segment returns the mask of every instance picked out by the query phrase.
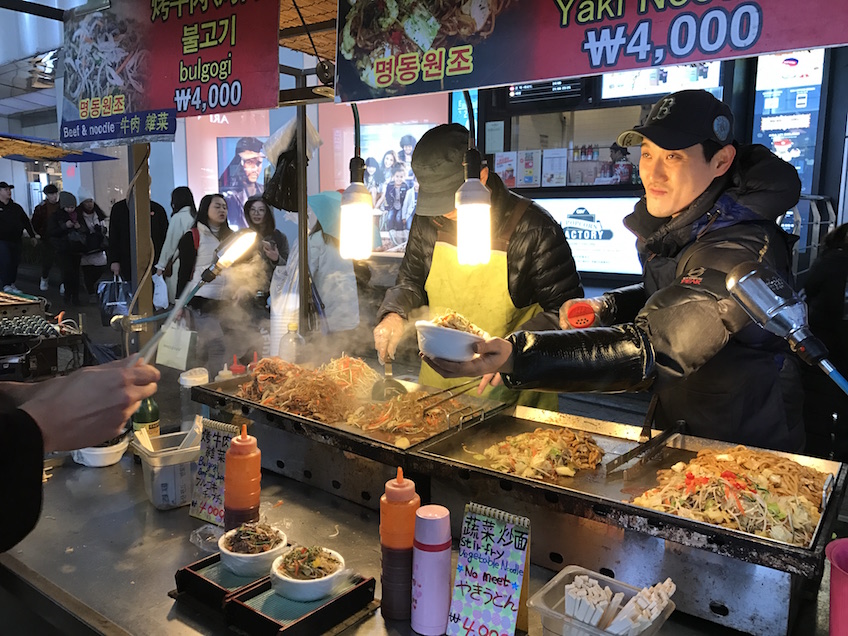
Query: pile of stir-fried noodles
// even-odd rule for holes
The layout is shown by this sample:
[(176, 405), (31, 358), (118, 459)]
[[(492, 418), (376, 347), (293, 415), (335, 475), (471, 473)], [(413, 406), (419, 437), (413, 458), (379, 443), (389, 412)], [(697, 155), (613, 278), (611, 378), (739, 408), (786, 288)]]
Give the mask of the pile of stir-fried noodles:
[(381, 377), (360, 358), (344, 356), (312, 370), (275, 358), (264, 358), (258, 362), (250, 381), (240, 386), (237, 396), (283, 411), (329, 423), (346, 423), (367, 431), (382, 431), (399, 435), (412, 435), (439, 430), (448, 423), (448, 408), (457, 406), (449, 402), (444, 405), (433, 406), (439, 398), (429, 399), (427, 392), (417, 391), (397, 396), (384, 402), (371, 402), (370, 396), (373, 385)]
[(493, 469), (523, 477), (556, 483), (558, 477), (573, 477), (577, 470), (594, 470), (600, 462), (604, 452), (597, 444), (592, 436), (586, 433), (565, 428), (538, 428), (534, 431), (512, 436), (507, 436), (504, 440), (486, 448), (482, 456), (476, 454), (475, 458), (489, 460)]
[(726, 451), (704, 450), (687, 464), (680, 462), (670, 469), (658, 471), (659, 486), (633, 499), (635, 504), (692, 519), (747, 532), (784, 542), (804, 546), (809, 544), (819, 521), (822, 492), (827, 475), (774, 453), (750, 450), (742, 445)]

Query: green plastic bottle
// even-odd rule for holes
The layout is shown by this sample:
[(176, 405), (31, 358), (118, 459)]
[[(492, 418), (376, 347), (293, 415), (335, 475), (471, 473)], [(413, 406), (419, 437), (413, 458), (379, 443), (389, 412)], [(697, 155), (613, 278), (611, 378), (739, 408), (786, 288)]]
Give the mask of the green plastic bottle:
[(132, 415), (133, 430), (134, 432), (143, 428), (147, 428), (147, 432), (150, 437), (158, 436), (160, 433), (160, 417), (159, 408), (157, 403), (152, 396), (142, 400), (138, 410)]

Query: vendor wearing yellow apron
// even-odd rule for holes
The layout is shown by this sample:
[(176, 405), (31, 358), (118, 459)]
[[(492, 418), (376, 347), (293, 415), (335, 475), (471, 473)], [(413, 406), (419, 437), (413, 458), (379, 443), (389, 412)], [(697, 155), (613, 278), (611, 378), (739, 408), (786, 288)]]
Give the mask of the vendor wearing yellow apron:
[[(513, 211), (499, 240), (493, 242), (490, 260), (486, 265), (460, 265), (457, 258), (457, 249), (450, 236), (441, 233), (434, 247), (431, 267), (425, 283), (425, 290), (429, 299), (431, 319), (449, 310), (455, 311), (492, 336), (504, 337), (517, 329), (522, 324), (543, 310), (537, 303), (523, 308), (516, 308), (511, 299), (508, 288), (507, 267), (507, 251), (508, 239), (530, 202), (526, 199), (521, 199)], [(497, 387), (487, 386), (484, 392), (484, 397), (507, 403), (516, 403), (551, 410), (557, 410), (557, 394), (527, 391), (521, 392), (511, 391), (502, 385)], [(429, 367), (426, 363), (422, 363), (419, 378), (419, 384), (443, 389), (461, 383), (462, 379), (445, 379)]]
[[(503, 337), (524, 326), (529, 319), (532, 330), (559, 329), (556, 313), (567, 299), (584, 296), (570, 247), (558, 222), (537, 205), (510, 192), (497, 175), (483, 167), (479, 177), (491, 192), (492, 248), (490, 261), (486, 265), (464, 266), (457, 262), (455, 221), (450, 218), (455, 209), (455, 193), (464, 181), (463, 161), (468, 147), (469, 132), (460, 124), (447, 124), (433, 128), (423, 135), (413, 151), (412, 168), (419, 183), (418, 199), (408, 241), (395, 283), (386, 293), (377, 315), (373, 341), (380, 360), (392, 359), (403, 334), (411, 328), (412, 314), (420, 308), (428, 307), (431, 319), (448, 310), (457, 312), (491, 335)], [(487, 388), (487, 397), (497, 400), (556, 410), (557, 394), (519, 393), (501, 387)], [(445, 380), (424, 363), (419, 378), (420, 384), (441, 388), (459, 384), (459, 379)]]

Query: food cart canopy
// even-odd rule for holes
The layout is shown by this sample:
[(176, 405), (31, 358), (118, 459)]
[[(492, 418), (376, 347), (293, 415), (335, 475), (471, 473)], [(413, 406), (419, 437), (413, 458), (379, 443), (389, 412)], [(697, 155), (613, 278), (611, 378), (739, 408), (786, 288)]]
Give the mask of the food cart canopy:
[(91, 152), (67, 148), (55, 141), (47, 139), (5, 133), (0, 135), (0, 157), (12, 160), (25, 162), (40, 161), (85, 162), (111, 160), (116, 158)]

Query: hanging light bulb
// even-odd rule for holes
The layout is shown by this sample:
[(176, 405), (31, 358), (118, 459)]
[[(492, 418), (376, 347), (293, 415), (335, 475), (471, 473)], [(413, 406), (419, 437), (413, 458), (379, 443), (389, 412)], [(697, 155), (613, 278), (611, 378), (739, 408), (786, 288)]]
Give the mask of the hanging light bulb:
[(480, 181), (480, 172), (481, 160), (479, 152), (471, 147), (466, 153), (463, 164), (465, 169), (465, 181), (456, 192), (455, 201), (457, 212), (457, 258), (459, 263), (465, 265), (475, 265), (488, 263), (490, 259), (491, 247), (491, 191)]
[(365, 163), (360, 156), (360, 129), (358, 111), (356, 104), (351, 104), (354, 117), (355, 155), (350, 162), (350, 184), (342, 194), (340, 216), (340, 254), (342, 258), (351, 259), (364, 259), (369, 257), (372, 250), (373, 232), (373, 220), (374, 212), (372, 195), (364, 185)]
[(341, 201), (340, 226), (340, 256), (347, 259), (364, 259), (369, 257), (372, 249), (373, 223), (373, 203), (372, 196), (364, 184), (365, 163), (358, 155), (350, 161), (351, 183), (342, 194)]
[(457, 211), (457, 257), (459, 264), (466, 265), (486, 264), (490, 261), (491, 247), (491, 192), (482, 182), (480, 178), (481, 174), (482, 158), (475, 146), (475, 125), (473, 105), (469, 91), (464, 92), (469, 121), (469, 131), (468, 148), (463, 161), (465, 181), (458, 189), (455, 196), (455, 204)]

